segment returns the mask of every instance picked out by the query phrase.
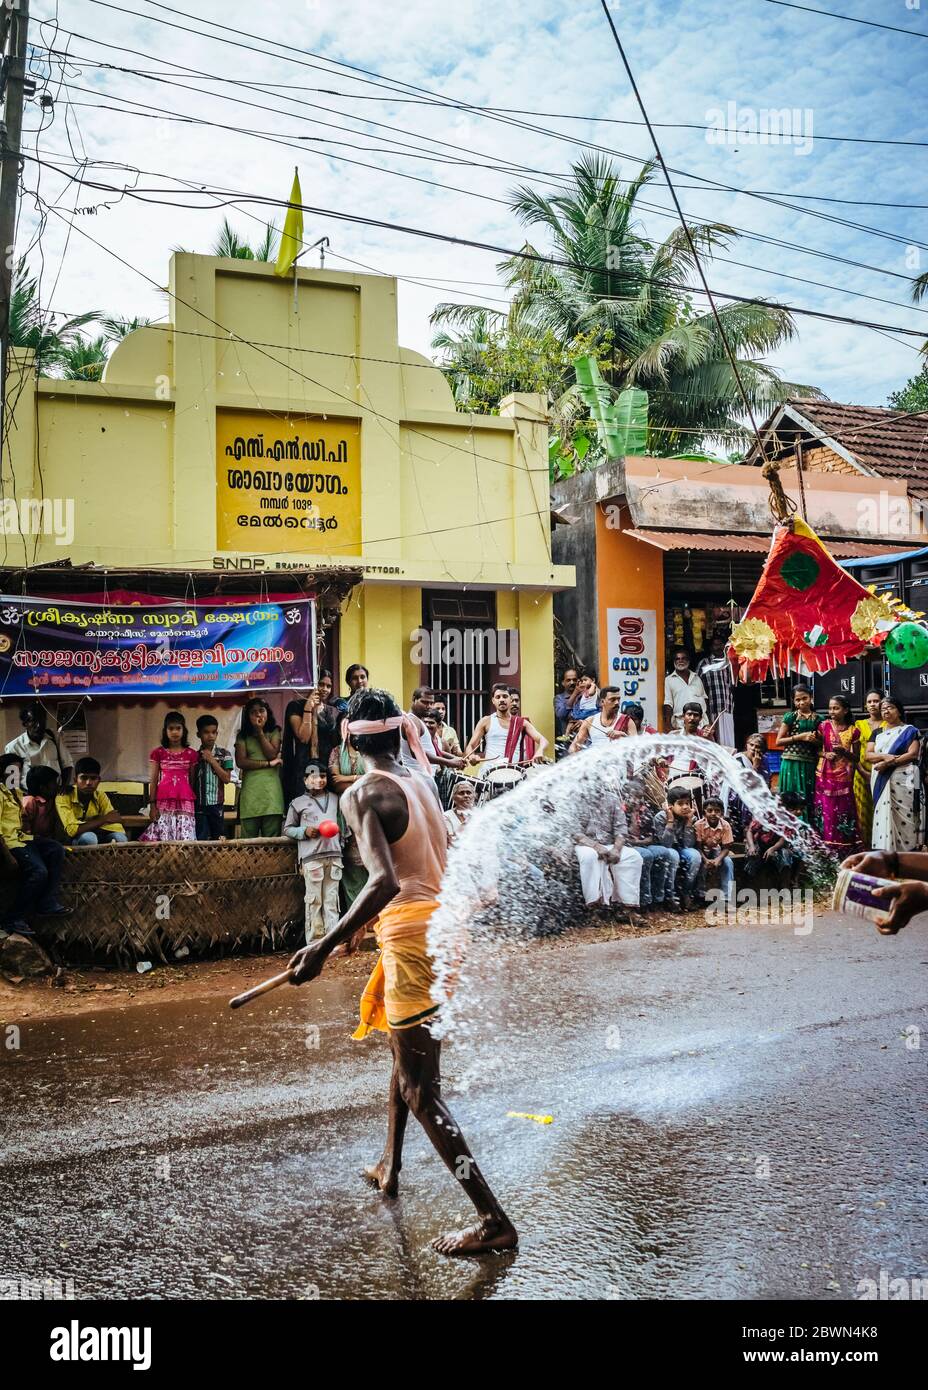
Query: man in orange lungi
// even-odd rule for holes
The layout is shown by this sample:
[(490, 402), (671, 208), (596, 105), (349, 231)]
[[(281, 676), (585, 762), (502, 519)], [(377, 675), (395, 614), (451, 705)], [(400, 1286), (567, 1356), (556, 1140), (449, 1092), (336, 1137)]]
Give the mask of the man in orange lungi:
[[(386, 691), (366, 688), (353, 695), (348, 706), (348, 731), (352, 744), (363, 757), (366, 773), (343, 794), (339, 808), (353, 833), (369, 877), (365, 887), (332, 931), (292, 956), (293, 983), (301, 984), (318, 976), (334, 947), (352, 940), (373, 918), (382, 952), (361, 999), (361, 1023), (353, 1037), (362, 1039), (374, 1028), (388, 1033), (393, 1053), (387, 1138), (382, 1158), (363, 1173), (386, 1197), (396, 1197), (406, 1123), (410, 1109), (478, 1212), (477, 1225), (437, 1238), (432, 1244), (441, 1254), (465, 1255), (516, 1248), (518, 1235), (489, 1187), (440, 1094), (440, 1043), (430, 1030), (439, 1006), (432, 997), (433, 965), (426, 946), (427, 925), (436, 908), (447, 852), (447, 832), (427, 757), (419, 755), (418, 731)], [(399, 762), (401, 728), (425, 775)]]

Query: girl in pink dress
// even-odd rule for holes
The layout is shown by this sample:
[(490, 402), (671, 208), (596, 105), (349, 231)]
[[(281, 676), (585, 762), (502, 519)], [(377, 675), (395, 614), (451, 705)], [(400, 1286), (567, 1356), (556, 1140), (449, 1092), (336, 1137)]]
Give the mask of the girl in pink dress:
[(823, 743), (823, 750), (818, 765), (815, 782), (814, 824), (825, 844), (834, 852), (844, 856), (862, 845), (854, 791), (854, 774), (859, 760), (860, 731), (853, 722), (849, 702), (842, 696), (833, 696), (829, 703), (829, 718), (821, 723), (819, 730)]
[(195, 817), (195, 800), (190, 778), (192, 767), (198, 762), (199, 754), (188, 746), (188, 730), (180, 712), (172, 711), (165, 716), (160, 746), (151, 752), (150, 809), (152, 823), (139, 838), (142, 842), (196, 840)]

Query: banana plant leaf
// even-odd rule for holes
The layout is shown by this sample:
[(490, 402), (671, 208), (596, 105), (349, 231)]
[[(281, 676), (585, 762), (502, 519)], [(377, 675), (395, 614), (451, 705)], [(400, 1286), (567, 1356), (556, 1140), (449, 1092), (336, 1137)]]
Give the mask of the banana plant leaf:
[(643, 455), (647, 453), (648, 422), (648, 396), (646, 391), (638, 388), (627, 388), (621, 392), (612, 408), (621, 443), (621, 455)]
[(579, 392), (596, 425), (599, 436), (608, 458), (612, 459), (635, 454), (645, 454), (647, 445), (648, 403), (647, 393), (637, 388), (627, 388), (613, 402), (611, 389), (602, 377), (598, 364), (594, 358), (586, 356), (575, 359), (574, 368)]
[(575, 470), (574, 459), (570, 453), (565, 453), (560, 439), (557, 435), (551, 435), (549, 439), (549, 475), (552, 482), (556, 481), (559, 477), (571, 477)]

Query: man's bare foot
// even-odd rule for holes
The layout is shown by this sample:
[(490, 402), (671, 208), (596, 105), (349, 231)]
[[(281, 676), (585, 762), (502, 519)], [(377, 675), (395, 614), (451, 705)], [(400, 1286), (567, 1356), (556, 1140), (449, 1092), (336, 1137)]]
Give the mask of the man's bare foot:
[(439, 1253), (451, 1256), (463, 1256), (514, 1249), (518, 1246), (518, 1234), (508, 1219), (486, 1218), (477, 1225), (439, 1237), (431, 1242), (433, 1248)]
[(396, 1197), (398, 1193), (398, 1173), (389, 1169), (382, 1159), (376, 1164), (362, 1169), (362, 1176), (373, 1186), (377, 1187), (385, 1197)]

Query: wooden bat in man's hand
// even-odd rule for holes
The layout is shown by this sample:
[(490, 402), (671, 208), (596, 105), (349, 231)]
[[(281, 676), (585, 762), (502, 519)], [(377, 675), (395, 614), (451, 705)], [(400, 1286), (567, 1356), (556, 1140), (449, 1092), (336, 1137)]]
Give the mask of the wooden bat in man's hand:
[(233, 998), (229, 1002), (229, 1007), (236, 1010), (254, 999), (280, 986), (291, 982), (294, 972), (289, 968), (283, 972), (270, 978)]
[[(229, 1000), (229, 1008), (237, 1009), (250, 1002), (254, 999), (285, 984), (293, 982), (295, 971), (289, 967), (285, 971), (270, 978)], [(354, 954), (359, 948), (369, 924), (365, 923), (353, 934), (350, 940), (335, 948), (331, 953), (332, 957)]]

